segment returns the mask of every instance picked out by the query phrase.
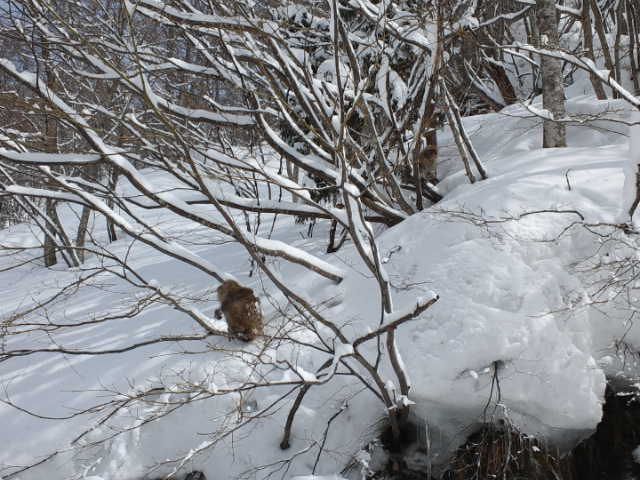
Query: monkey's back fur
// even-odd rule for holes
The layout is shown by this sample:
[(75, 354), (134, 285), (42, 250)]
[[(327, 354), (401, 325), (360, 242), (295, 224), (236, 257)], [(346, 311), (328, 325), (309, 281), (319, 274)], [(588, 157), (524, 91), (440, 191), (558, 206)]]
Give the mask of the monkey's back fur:
[(263, 320), (259, 300), (250, 288), (244, 287), (232, 280), (226, 280), (217, 288), (218, 299), (220, 303), (220, 307), (216, 312), (216, 316), (219, 318), (224, 314), (228, 327), (229, 334), (245, 341), (251, 341), (259, 335), (263, 335)]

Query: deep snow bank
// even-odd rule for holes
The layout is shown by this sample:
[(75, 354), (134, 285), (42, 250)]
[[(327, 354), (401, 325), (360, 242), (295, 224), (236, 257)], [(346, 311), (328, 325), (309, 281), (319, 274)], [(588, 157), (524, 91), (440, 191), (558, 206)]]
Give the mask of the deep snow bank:
[[(432, 289), (440, 294), (440, 301), (420, 318), (399, 330), (399, 343), (411, 381), (416, 414), (428, 423), (437, 463), (483, 418), (506, 416), (525, 432), (543, 435), (557, 442), (567, 441), (594, 427), (600, 419), (605, 382), (603, 368), (612, 375), (622, 368), (610, 345), (622, 338), (633, 347), (640, 347), (640, 330), (628, 321), (630, 310), (617, 300), (593, 305), (594, 286), (601, 273), (577, 268), (606, 254), (601, 237), (572, 222), (619, 222), (627, 210), (623, 193), (629, 155), (625, 126), (604, 122), (569, 129), (569, 149), (541, 151), (539, 121), (518, 106), (504, 112), (464, 120), (492, 178), (468, 186), (447, 133), (442, 136), (444, 202), (379, 235), (380, 247), (393, 289), (395, 307), (401, 308)], [(285, 477), (310, 474), (317, 462), (316, 474), (332, 474), (348, 464), (360, 448), (378, 434), (383, 406), (358, 383), (347, 377), (310, 391), (295, 421), (292, 450), (285, 454), (277, 447), (290, 402), (188, 462), (188, 468), (204, 471), (210, 478), (245, 476), (260, 478), (287, 466)], [(34, 411), (59, 416), (92, 403), (104, 388), (140, 387), (188, 373), (192, 382), (232, 383), (245, 375), (242, 366), (230, 361), (215, 348), (234, 348), (223, 339), (209, 345), (194, 344), (192, 355), (174, 355), (186, 346), (160, 346), (115, 357), (35, 357), (0, 366), (0, 382), (15, 401)], [(149, 467), (199, 447), (215, 430), (235, 425), (241, 399), (230, 397), (196, 402), (168, 416), (74, 456), (63, 454), (20, 478), (70, 478), (90, 474), (116, 480), (142, 476)], [(356, 336), (377, 325), (379, 314), (374, 284), (349, 246), (327, 259), (350, 273), (340, 286), (282, 265), (281, 273), (301, 292), (319, 303), (338, 296), (342, 300), (329, 313)], [(63, 446), (86, 427), (87, 418), (79, 417), (64, 423), (36, 419), (0, 404), (0, 464), (25, 464)], [(157, 333), (190, 332), (191, 322), (165, 305), (158, 305), (129, 321), (87, 328), (60, 336), (60, 340), (87, 347), (116, 346)], [(130, 261), (147, 278), (191, 294), (196, 307), (209, 314), (216, 308), (214, 289), (204, 277), (138, 244), (130, 252)], [(244, 252), (179, 219), (152, 211), (152, 221), (195, 244), (198, 253), (218, 260), (239, 278), (258, 287), (258, 279), (249, 277)], [(74, 273), (29, 266), (8, 274), (6, 285), (0, 288), (1, 311), (6, 314), (53, 290)], [(133, 298), (128, 286), (111, 280), (108, 289), (87, 287), (51, 308), (51, 315), (72, 320), (124, 306)], [(275, 230), (276, 238), (320, 253), (326, 236), (300, 240), (299, 226), (281, 221)], [(276, 354), (311, 372), (327, 358), (283, 346)], [(624, 116), (616, 102), (593, 102), (585, 98), (569, 102), (572, 112), (605, 112)], [(344, 412), (328, 434), (324, 453), (317, 457), (328, 419), (346, 405)], [(30, 232), (23, 225), (2, 233), (5, 239), (24, 242)], [(268, 405), (283, 391), (273, 388), (255, 396), (258, 406)], [(125, 412), (115, 423), (126, 428), (136, 421), (137, 412)], [(96, 429), (90, 441), (110, 435), (110, 426)], [(113, 246), (126, 253), (130, 246), (126, 239)], [(34, 338), (34, 342), (45, 345), (49, 338)]]
[[(513, 119), (495, 114), (466, 120), (488, 165), (491, 179), (469, 186), (460, 171), (449, 176), (441, 186), (450, 192), (445, 200), (434, 208), (414, 216), (380, 236), (381, 249), (394, 289), (396, 306), (406, 304), (430, 289), (440, 294), (440, 301), (421, 318), (400, 330), (399, 344), (412, 380), (416, 414), (428, 422), (437, 454), (447, 453), (482, 420), (505, 416), (524, 432), (542, 436), (564, 446), (593, 429), (600, 419), (606, 377), (597, 362), (611, 352), (610, 346), (626, 332), (626, 340), (638, 339), (637, 328), (630, 327), (616, 302), (593, 305), (592, 279), (606, 273), (581, 271), (575, 266), (590, 258), (604, 254), (601, 237), (578, 224), (615, 223), (624, 221), (627, 208), (622, 195), (629, 156), (624, 127), (607, 128), (604, 124), (570, 129), (569, 149), (539, 150), (537, 120), (517, 117), (519, 107), (512, 108)], [(357, 330), (371, 326), (371, 319), (377, 318), (376, 302), (362, 294), (363, 275), (354, 272), (339, 287), (346, 301), (335, 311)], [(569, 106), (575, 111), (614, 111), (612, 103), (595, 104), (581, 98)]]

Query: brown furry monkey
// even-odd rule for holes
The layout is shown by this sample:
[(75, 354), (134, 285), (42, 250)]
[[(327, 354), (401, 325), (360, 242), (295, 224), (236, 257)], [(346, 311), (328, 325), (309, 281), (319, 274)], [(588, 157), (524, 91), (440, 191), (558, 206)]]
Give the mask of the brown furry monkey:
[(234, 336), (245, 341), (251, 341), (263, 333), (263, 319), (259, 301), (250, 288), (244, 287), (232, 280), (226, 280), (217, 289), (218, 298), (220, 306), (215, 313), (216, 318), (220, 319), (224, 314), (228, 327), (229, 335)]

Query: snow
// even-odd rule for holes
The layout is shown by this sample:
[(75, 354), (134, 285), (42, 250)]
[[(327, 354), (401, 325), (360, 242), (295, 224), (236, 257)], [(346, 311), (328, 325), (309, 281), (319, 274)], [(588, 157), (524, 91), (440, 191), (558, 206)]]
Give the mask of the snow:
[[(444, 458), (482, 419), (505, 415), (517, 428), (565, 445), (591, 431), (601, 418), (605, 376), (622, 368), (613, 344), (622, 338), (635, 349), (640, 348), (640, 331), (619, 299), (592, 307), (599, 273), (586, 268), (602, 258), (623, 258), (627, 250), (603, 244), (601, 238), (578, 223), (618, 223), (628, 216), (627, 196), (622, 195), (631, 162), (637, 162), (638, 141), (628, 142), (626, 126), (604, 121), (569, 128), (569, 148), (541, 150), (540, 120), (520, 105), (500, 113), (464, 119), (466, 129), (492, 175), (488, 180), (468, 185), (450, 137), (442, 133), (444, 201), (381, 233), (362, 222), (359, 240), (366, 245), (374, 233), (391, 288), (394, 311), (383, 318), (386, 324), (409, 314), (439, 295), (439, 300), (417, 318), (398, 327), (396, 343), (412, 385), (408, 396), (396, 395), (397, 403), (411, 404), (415, 417), (428, 423), (435, 460)], [(317, 383), (319, 366), (332, 355), (334, 369), (354, 354), (353, 340), (378, 328), (381, 317), (376, 279), (371, 278), (353, 246), (346, 246), (335, 255), (324, 255), (326, 232), (320, 225), (314, 238), (300, 238), (301, 226), (281, 218), (266, 249), (311, 253), (310, 261), (344, 278), (339, 285), (273, 257), (274, 268), (282, 278), (336, 321), (348, 342), (335, 341), (331, 355), (284, 344), (263, 352), (257, 342), (232, 357), (224, 352), (240, 348), (236, 342), (219, 336), (197, 341), (153, 345), (120, 355), (84, 356), (41, 353), (0, 363), (1, 397), (42, 415), (66, 417), (115, 391), (129, 393), (166, 385), (164, 395), (113, 416), (109, 424), (95, 426), (72, 451), (65, 451), (43, 465), (20, 475), (20, 479), (92, 477), (114, 480), (142, 477), (151, 466), (169, 459), (181, 459), (161, 472), (179, 465), (204, 471), (209, 477), (264, 476), (277, 469), (282, 459), (291, 459), (285, 478), (333, 480), (375, 434), (385, 407), (351, 377), (338, 375), (310, 389), (294, 421), (291, 449), (283, 452), (278, 446), (292, 398), (280, 404), (276, 401), (288, 391), (287, 379)], [(157, 290), (182, 299), (181, 310), (166, 302), (156, 302), (132, 318), (9, 339), (8, 348), (50, 347), (53, 340), (68, 347), (98, 349), (114, 348), (164, 335), (203, 332), (187, 312), (218, 329), (225, 328), (213, 320), (216, 284), (206, 273), (126, 237), (112, 245), (148, 282), (150, 288), (135, 290), (125, 282), (104, 273), (88, 281), (75, 292), (50, 303), (49, 319), (68, 324), (129, 308), (140, 296)], [(285, 301), (261, 275), (251, 275), (247, 252), (200, 225), (176, 217), (168, 210), (140, 210), (139, 214), (173, 240), (159, 246), (169, 253), (229, 274), (262, 294), (268, 332), (280, 328)], [(88, 427), (101, 419), (100, 411), (62, 421), (39, 419), (0, 404), (0, 465), (28, 464), (58, 448), (64, 448)], [(45, 269), (31, 262), (3, 274), (0, 289), (1, 320), (53, 295), (60, 286), (86, 275), (88, 270)], [(275, 385), (244, 395), (224, 395), (232, 387), (256, 377), (245, 359), (256, 355), (289, 363), (290, 369), (267, 373)], [(1, 244), (35, 245), (29, 225), (17, 225), (0, 232)], [(622, 105), (579, 96), (568, 101), (569, 112), (592, 112)], [(163, 417), (185, 386), (210, 394)], [(160, 193), (168, 181), (160, 172), (147, 171), (131, 178)], [(347, 401), (348, 405), (329, 431), (326, 447), (314, 477), (311, 472), (327, 422)], [(138, 422), (145, 413), (159, 416), (139, 429), (127, 430), (101, 444), (90, 444)], [(168, 202), (205, 216), (177, 193)], [(390, 366), (381, 371), (389, 390), (398, 393)], [(373, 355), (375, 341), (356, 346), (359, 353)], [(102, 221), (91, 223), (96, 239), (105, 238)], [(61, 209), (63, 222), (73, 221), (78, 211)], [(305, 157), (321, 170), (327, 168), (324, 159)], [(634, 238), (616, 231), (616, 238), (636, 244)], [(121, 218), (120, 225), (132, 231), (136, 226)], [(264, 216), (261, 236), (273, 217)], [(127, 180), (118, 187), (137, 191)], [(244, 424), (254, 412), (260, 419)], [(252, 470), (261, 465), (272, 465), (261, 472)], [(90, 257), (86, 269), (98, 266)], [(629, 120), (628, 109), (618, 115)]]
[(413, 304), (409, 303), (408, 302), (404, 308), (394, 310), (391, 314), (386, 314), (384, 320), (385, 324), (393, 323), (401, 319), (409, 317), (413, 313), (425, 306), (439, 297), (435, 292), (429, 291), (431, 292), (425, 292), (426, 294), (417, 298)]
[(354, 352), (353, 345), (345, 343), (338, 343), (335, 347), (335, 353), (334, 353), (336, 360), (346, 356), (353, 355)]
[(634, 462), (640, 464), (640, 446), (637, 447), (637, 448), (633, 450), (632, 454)]
[(33, 152), (23, 153), (0, 148), (0, 156), (11, 160), (15, 160), (23, 163), (48, 164), (74, 164), (78, 165), (96, 163), (101, 160), (101, 156), (96, 154), (57, 154)]
[(330, 276), (338, 281), (342, 279), (344, 273), (341, 269), (302, 250), (291, 246), (281, 241), (260, 238), (251, 239), (260, 251), (267, 252), (271, 255), (276, 256), (284, 256), (297, 262), (303, 265), (308, 265), (311, 269), (319, 271), (326, 272), (326, 276)]
[(629, 148), (632, 162), (640, 165), (640, 111), (634, 111), (631, 120), (634, 125), (630, 128), (629, 137), (630, 137)]
[(312, 475), (310, 476), (298, 476), (293, 478), (292, 480), (345, 480), (344, 478), (336, 475), (322, 476), (318, 476)]
[(531, 105), (524, 103), (525, 107), (533, 114), (541, 118), (548, 120), (554, 120), (553, 114), (549, 111), (545, 109), (538, 108), (532, 105)]

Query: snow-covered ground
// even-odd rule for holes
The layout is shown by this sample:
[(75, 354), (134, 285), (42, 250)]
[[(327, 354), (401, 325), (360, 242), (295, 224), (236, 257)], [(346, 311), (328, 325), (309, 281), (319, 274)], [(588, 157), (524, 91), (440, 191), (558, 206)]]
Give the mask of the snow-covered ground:
[[(522, 106), (464, 120), (491, 178), (470, 186), (457, 162), (453, 143), (443, 134), (443, 202), (380, 234), (378, 240), (398, 308), (433, 290), (441, 296), (435, 307), (399, 330), (398, 341), (411, 382), (416, 416), (428, 425), (436, 464), (485, 418), (506, 417), (523, 430), (565, 444), (592, 430), (600, 419), (606, 377), (624, 369), (614, 347), (621, 339), (632, 348), (640, 349), (640, 330), (633, 323), (632, 297), (612, 296), (613, 289), (598, 290), (614, 264), (633, 251), (635, 239), (608, 225), (626, 222), (631, 159), (626, 125), (600, 121), (569, 128), (569, 148), (541, 150), (540, 123)], [(161, 465), (206, 445), (216, 431), (242, 424), (245, 404), (266, 408), (287, 390), (278, 386), (242, 399), (235, 395), (193, 401), (166, 416), (92, 446), (91, 442), (108, 437), (150, 413), (165, 413), (170, 394), (154, 405), (126, 409), (82, 438), (84, 448), (64, 449), (100, 417), (100, 411), (74, 416), (80, 410), (105, 400), (113, 392), (133, 393), (157, 384), (206, 384), (216, 389), (246, 375), (246, 364), (220, 350), (237, 348), (237, 342), (218, 339), (155, 345), (115, 355), (36, 354), (0, 363), (0, 397), (45, 418), (40, 418), (0, 403), (0, 465), (5, 468), (33, 463), (56, 450), (64, 451), (18, 477), (140, 479), (155, 465), (157, 475), (171, 471), (175, 464)], [(183, 470), (202, 470), (211, 478), (291, 478), (300, 475), (339, 473), (380, 430), (384, 412), (381, 402), (352, 378), (337, 378), (326, 385), (311, 389), (296, 418), (291, 449), (284, 452), (278, 447), (290, 400), (201, 452), (187, 457)], [(274, 237), (317, 254), (346, 272), (346, 279), (339, 285), (296, 267), (279, 264), (280, 273), (353, 336), (376, 326), (380, 315), (375, 285), (349, 244), (334, 255), (324, 255), (325, 227), (316, 228), (313, 238), (306, 238), (306, 227), (289, 220), (277, 220)], [(26, 347), (48, 347), (53, 342), (90, 349), (115, 348), (161, 335), (188, 334), (197, 330), (195, 322), (169, 306), (157, 302), (135, 317), (88, 325), (62, 333), (30, 335)], [(216, 286), (208, 277), (125, 237), (113, 245), (141, 275), (170, 290), (184, 292), (192, 306), (213, 317)], [(144, 218), (260, 292), (275, 293), (259, 274), (250, 275), (251, 266), (243, 249), (168, 213), (148, 211)], [(61, 323), (124, 311), (144, 294), (118, 278), (102, 274), (47, 305), (48, 319)], [(80, 273), (60, 267), (50, 270), (30, 262), (20, 268), (0, 273), (0, 320), (47, 298)], [(602, 113), (619, 119), (630, 116), (621, 102), (594, 102), (590, 97), (573, 97), (568, 108), (574, 113)], [(309, 350), (283, 347), (276, 353), (306, 371), (315, 371), (326, 358)], [(30, 226), (18, 225), (0, 232), (0, 244), (34, 245)], [(280, 296), (262, 302), (270, 329), (278, 328)], [(106, 236), (101, 219), (93, 226), (96, 237)], [(26, 338), (4, 339), (13, 349)], [(163, 175), (145, 172), (159, 186)], [(272, 227), (267, 217), (260, 228), (266, 232)]]

